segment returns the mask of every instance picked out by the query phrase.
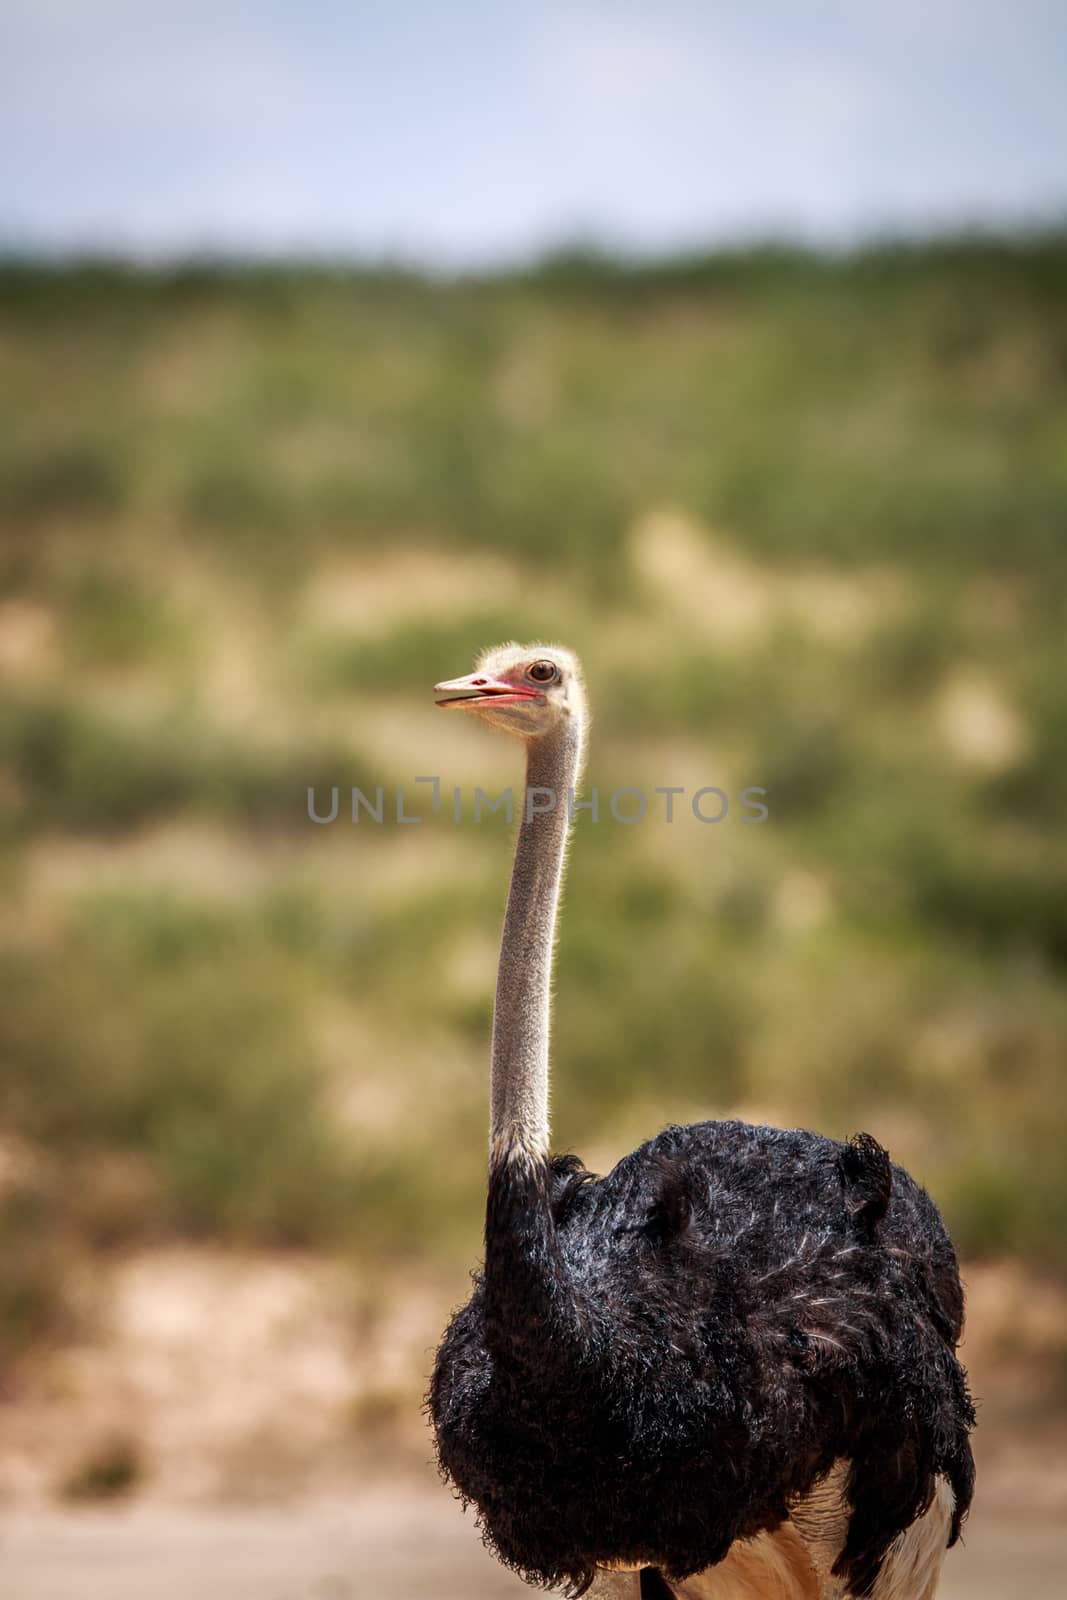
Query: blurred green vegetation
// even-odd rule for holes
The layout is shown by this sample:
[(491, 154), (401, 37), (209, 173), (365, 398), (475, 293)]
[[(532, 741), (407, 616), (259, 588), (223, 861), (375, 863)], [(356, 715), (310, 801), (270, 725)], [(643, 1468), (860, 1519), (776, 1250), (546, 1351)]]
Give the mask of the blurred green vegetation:
[[(428, 687), (498, 638), (540, 635), (571, 642), (586, 660), (595, 712), (591, 784), (721, 784), (736, 804), (720, 828), (693, 821), (579, 824), (562, 933), (556, 1041), (555, 1137), (602, 1162), (668, 1120), (733, 1112), (880, 1136), (933, 1189), (965, 1250), (1066, 1262), (1067, 997), (1067, 236), (882, 247), (839, 258), (771, 248), (641, 266), (577, 253), (494, 278), (433, 282), (409, 273), (266, 267), (0, 264), (0, 983), (0, 1355), (56, 1323), (64, 1253), (180, 1234), (345, 1249), (362, 1259), (469, 1260), (478, 1246), (489, 1005), (510, 845), (503, 817), (457, 828), (446, 809), (417, 828), (345, 822), (347, 793), (439, 771), (446, 785), (518, 781), (517, 750), (433, 714)], [(318, 829), (306, 817), (306, 786), (342, 790), (341, 821)], [(746, 783), (768, 789), (769, 823), (741, 824), (735, 798)]]

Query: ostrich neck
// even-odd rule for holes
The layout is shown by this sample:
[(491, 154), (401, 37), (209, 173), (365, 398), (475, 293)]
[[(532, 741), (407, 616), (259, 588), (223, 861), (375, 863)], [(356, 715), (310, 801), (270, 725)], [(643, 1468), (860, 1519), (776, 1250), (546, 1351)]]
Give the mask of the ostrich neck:
[[(528, 742), (525, 790), (501, 946), (492, 1035), (490, 1145), (494, 1159), (509, 1153), (545, 1157), (549, 1147), (549, 1055), (551, 1012), (551, 982), (556, 923), (570, 822), (569, 796), (580, 776), (584, 744), (584, 717), (576, 711), (558, 731)], [(555, 798), (550, 810), (547, 794)]]

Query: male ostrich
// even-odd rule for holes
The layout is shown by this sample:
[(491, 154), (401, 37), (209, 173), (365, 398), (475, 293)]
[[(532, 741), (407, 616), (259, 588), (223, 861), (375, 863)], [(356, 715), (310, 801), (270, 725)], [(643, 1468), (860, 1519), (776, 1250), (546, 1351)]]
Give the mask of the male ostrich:
[(871, 1597), (877, 1600), (928, 1600), (972, 1497), (971, 1405), (956, 1349), (964, 1310), (955, 1252), (931, 1199), (867, 1134), (848, 1141), (730, 1121), (668, 1128), (597, 1179), (574, 1157), (549, 1155), (549, 1038), (553, 945), (573, 792), (582, 768), (587, 716), (580, 666), (566, 649), (507, 645), (484, 654), (473, 674), (436, 685), (439, 705), (465, 711), (525, 741), (527, 782), (503, 932), (492, 1035), (490, 1147), (484, 1266), (468, 1304), (454, 1316), (439, 1349), (429, 1397), (441, 1467), (464, 1500), (475, 1504), (484, 1536), (500, 1559), (534, 1584), (617, 1595)]

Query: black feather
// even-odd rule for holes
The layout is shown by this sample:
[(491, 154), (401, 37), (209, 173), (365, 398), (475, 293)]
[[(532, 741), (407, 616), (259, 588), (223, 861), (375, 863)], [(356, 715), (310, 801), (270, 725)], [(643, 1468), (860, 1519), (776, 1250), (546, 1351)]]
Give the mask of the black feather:
[(844, 1144), (810, 1133), (724, 1122), (669, 1128), (596, 1180), (572, 1156), (546, 1162), (514, 1149), (490, 1169), (485, 1266), (470, 1301), (453, 1319), (439, 1350), (429, 1398), (441, 1469), (478, 1512), (485, 1538), (501, 1559), (534, 1583), (582, 1592), (602, 1564), (619, 1561), (662, 1569), (648, 1583), (677, 1581), (721, 1560), (735, 1540), (773, 1529), (837, 1458), (848, 1459), (851, 1520), (838, 1568), (851, 1595), (869, 1595), (889, 1544), (930, 1502), (938, 1473), (946, 1476), (957, 1498), (953, 1539), (970, 1502), (974, 1472), (967, 1435), (975, 1417), (955, 1348), (962, 1322), (962, 1295), (953, 1245), (929, 1196), (866, 1134)]

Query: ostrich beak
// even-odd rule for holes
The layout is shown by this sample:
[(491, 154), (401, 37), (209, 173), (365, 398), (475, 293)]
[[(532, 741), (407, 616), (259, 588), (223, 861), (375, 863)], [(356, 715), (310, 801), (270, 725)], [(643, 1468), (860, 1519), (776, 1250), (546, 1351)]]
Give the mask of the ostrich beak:
[(544, 698), (538, 691), (479, 673), (475, 673), (451, 680), (445, 680), (435, 685), (436, 704), (440, 707), (478, 705), (490, 702), (501, 704), (511, 704), (530, 700), (539, 701)]

